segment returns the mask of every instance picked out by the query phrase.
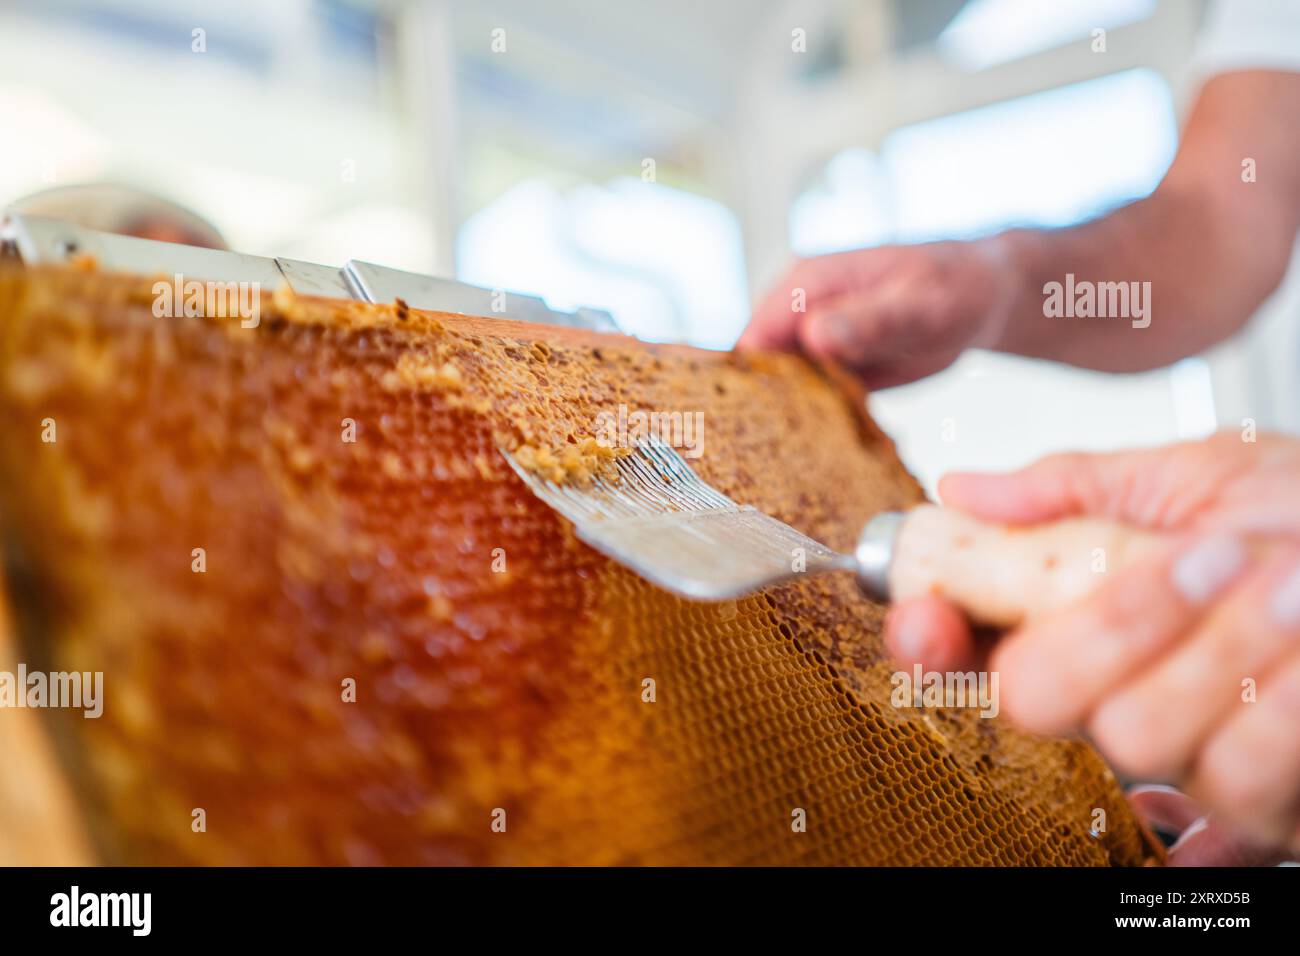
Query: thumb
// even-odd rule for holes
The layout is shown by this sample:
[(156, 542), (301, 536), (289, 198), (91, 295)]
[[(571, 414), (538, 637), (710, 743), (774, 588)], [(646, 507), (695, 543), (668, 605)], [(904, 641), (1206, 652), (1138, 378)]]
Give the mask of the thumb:
[(802, 346), (809, 353), (856, 369), (879, 363), (883, 359), (888, 359), (888, 338), (880, 334), (878, 323), (872, 321), (871, 304), (864, 296), (841, 296), (824, 304), (807, 316), (798, 331)]
[(1138, 785), (1129, 789), (1127, 797), (1134, 810), (1153, 828), (1164, 831), (1175, 838), (1204, 816), (1204, 811), (1191, 798), (1172, 787), (1165, 785)]
[(961, 349), (950, 349), (927, 339), (918, 323), (905, 321), (904, 303), (878, 289), (842, 295), (821, 303), (807, 315), (797, 331), (801, 346), (807, 353), (849, 368), (871, 388), (882, 388), (914, 380), (950, 364)]
[(1240, 838), (1216, 821), (1208, 817), (1192, 799), (1171, 787), (1160, 785), (1139, 785), (1127, 791), (1130, 805), (1151, 827), (1167, 834), (1175, 841), (1169, 849), (1167, 864), (1174, 866), (1272, 866), (1293, 858), (1285, 848), (1265, 847)]

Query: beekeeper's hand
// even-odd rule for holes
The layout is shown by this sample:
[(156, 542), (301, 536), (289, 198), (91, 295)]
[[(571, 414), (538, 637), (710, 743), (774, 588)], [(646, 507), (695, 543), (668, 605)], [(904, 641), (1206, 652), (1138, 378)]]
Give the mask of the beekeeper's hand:
[(796, 349), (836, 362), (855, 372), (870, 389), (906, 383), (946, 368), (969, 346), (993, 347), (1006, 317), (1016, 288), (994, 242), (953, 241), (850, 251), (801, 260), (771, 290), (756, 310), (738, 345), (743, 348)]
[(1171, 836), (1173, 840), (1167, 855), (1167, 864), (1171, 866), (1272, 866), (1282, 862), (1295, 860), (1300, 851), (1292, 852), (1279, 845), (1265, 846), (1246, 840), (1186, 795), (1171, 787), (1160, 785), (1143, 785), (1132, 788), (1127, 794), (1130, 805), (1150, 826)]
[[(1232, 431), (1204, 441), (1130, 453), (1055, 456), (1008, 475), (949, 474), (939, 485), (944, 503), (991, 522), (1030, 524), (1071, 516), (1099, 516), (1169, 535), (1169, 544), (1158, 554), (1111, 572), (1103, 585), (1071, 606), (1032, 619), (994, 644), (985, 666), (999, 673), (1001, 714), (1031, 730), (1049, 735), (1084, 731), (1117, 769), (1134, 779), (1175, 783), (1222, 820), (1257, 842), (1300, 848), (1300, 439), (1263, 435), (1253, 442)], [(937, 597), (902, 602), (892, 611), (887, 630), (891, 649), (900, 660), (938, 670), (963, 669), (977, 659), (977, 646), (959, 614)]]
[[(870, 389), (902, 384), (942, 370), (972, 345), (1112, 372), (1147, 370), (1199, 352), (1239, 330), (1284, 277), (1300, 222), (1300, 165), (1295, 159), (1300, 141), (1300, 72), (1242, 71), (1215, 76), (1199, 91), (1173, 164), (1153, 194), (1086, 223), (1062, 229), (1014, 229), (978, 239), (851, 251), (799, 261), (760, 303), (738, 345), (745, 348), (798, 349), (855, 369)], [(1078, 312), (1095, 316), (1078, 322), (1073, 307), (1062, 313), (1066, 287), (1087, 298), (1106, 288), (1107, 307)], [(1242, 173), (1246, 161), (1261, 171), (1257, 178)]]

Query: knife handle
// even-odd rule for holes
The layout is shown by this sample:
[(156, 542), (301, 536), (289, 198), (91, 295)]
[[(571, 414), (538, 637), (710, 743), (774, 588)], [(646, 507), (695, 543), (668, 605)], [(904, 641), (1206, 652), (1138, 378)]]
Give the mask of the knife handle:
[(1025, 619), (1065, 605), (1089, 593), (1112, 574), (1145, 555), (1154, 553), (1165, 540), (1162, 536), (1101, 519), (1078, 518), (1027, 526), (989, 525), (961, 512), (924, 504), (906, 513), (891, 512), (875, 517), (864, 530), (857, 549), (860, 583), (868, 594), (894, 601), (933, 593), (959, 606), (975, 624), (1002, 628), (1014, 627)]

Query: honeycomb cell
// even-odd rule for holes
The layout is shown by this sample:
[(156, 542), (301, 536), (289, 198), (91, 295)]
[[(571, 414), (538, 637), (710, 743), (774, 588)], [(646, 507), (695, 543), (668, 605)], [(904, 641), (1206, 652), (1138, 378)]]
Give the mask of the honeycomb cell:
[[(731, 356), (567, 330), (326, 300), (265, 298), (257, 329), (214, 318), (154, 318), (148, 279), (85, 271), (0, 269), (0, 504), (8, 584), (26, 660), (54, 669), (105, 672), (105, 715), (94, 722), (49, 714), (101, 857), (108, 862), (174, 864), (1142, 864), (1160, 856), (1098, 756), (1083, 743), (1036, 739), (965, 708), (930, 713), (890, 706), (890, 664), (879, 637), (884, 613), (845, 576), (802, 579), (723, 605), (693, 605), (658, 590), (579, 543), (568, 525), (532, 496), (499, 454), (503, 446), (574, 482), (608, 465), (596, 438), (603, 418), (624, 409), (704, 415), (698, 473), (725, 492), (843, 550), (874, 512), (917, 504), (922, 494), (865, 413), (862, 394), (794, 356)], [(1089, 833), (1094, 808), (1105, 809), (1109, 827), (1099, 840)], [(41, 442), (41, 421), (58, 422), (57, 442)], [(193, 833), (191, 811), (206, 810), (207, 832)], [(194, 548), (205, 550), (206, 570), (192, 570)]]

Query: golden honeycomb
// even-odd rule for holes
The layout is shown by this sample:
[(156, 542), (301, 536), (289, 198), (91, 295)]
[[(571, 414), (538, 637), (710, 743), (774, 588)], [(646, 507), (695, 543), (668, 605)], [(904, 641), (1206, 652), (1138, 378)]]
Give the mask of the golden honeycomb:
[[(598, 414), (624, 408), (704, 413), (702, 456), (692, 464), (706, 481), (836, 547), (848, 548), (866, 517), (922, 498), (855, 394), (795, 356), (733, 356), (546, 327), (325, 300), (265, 296), (257, 328), (215, 317), (155, 318), (149, 279), (70, 268), (0, 269), (0, 502), (7, 582), (23, 656), (32, 667), (104, 672), (104, 717), (50, 710), (47, 720), (99, 858), (110, 862), (174, 864), (1142, 864), (1160, 856), (1101, 760), (1084, 742), (1039, 740), (967, 709), (897, 709), (888, 704), (893, 670), (880, 639), (883, 608), (863, 598), (847, 574), (804, 579), (726, 604), (688, 603), (652, 587), (578, 542), (568, 524), (532, 496), (498, 451), (509, 446), (578, 478), (601, 463), (592, 439)], [(1105, 832), (1089, 832), (1104, 809)]]

